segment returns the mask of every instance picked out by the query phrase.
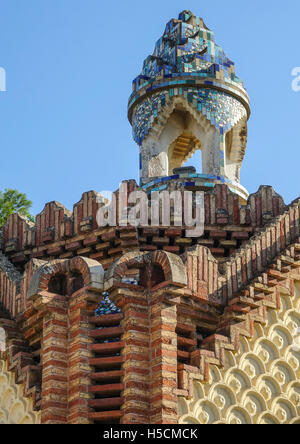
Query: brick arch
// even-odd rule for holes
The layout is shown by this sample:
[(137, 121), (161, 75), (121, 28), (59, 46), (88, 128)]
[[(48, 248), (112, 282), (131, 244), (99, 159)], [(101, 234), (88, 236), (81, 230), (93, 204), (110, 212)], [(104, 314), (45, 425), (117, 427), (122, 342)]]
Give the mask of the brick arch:
[(95, 260), (83, 257), (77, 256), (79, 257), (72, 258), (69, 263), (69, 267), (71, 272), (76, 272), (81, 274), (84, 280), (84, 285), (88, 287), (93, 290), (100, 290), (103, 288), (104, 276), (104, 270), (101, 264)]
[(174, 284), (181, 286), (187, 286), (187, 277), (186, 268), (181, 258), (175, 254), (163, 251), (155, 251), (151, 256), (151, 261), (153, 264), (160, 265), (164, 273), (166, 280), (171, 282)]
[(48, 262), (46, 262), (40, 267), (36, 270), (30, 280), (27, 294), (27, 298), (30, 298), (35, 295), (43, 291), (47, 291), (51, 279), (55, 276), (62, 275), (66, 275), (69, 270), (69, 260), (55, 260)]
[(122, 278), (130, 267), (143, 268), (150, 265), (156, 265), (160, 266), (164, 274), (164, 280), (179, 286), (187, 286), (187, 275), (185, 266), (180, 257), (172, 253), (161, 251), (157, 251), (145, 254), (137, 251), (135, 252), (127, 253), (119, 259), (110, 267), (106, 273), (105, 280), (108, 286), (112, 286), (116, 282), (120, 282)]
[(108, 269), (105, 273), (105, 283), (111, 283), (114, 281), (120, 281), (124, 275), (131, 264), (137, 264), (139, 261), (139, 264), (143, 263), (143, 259), (146, 255), (142, 252), (137, 251), (129, 252), (127, 253), (114, 262)]
[(102, 266), (97, 261), (82, 257), (76, 257), (70, 260), (55, 260), (45, 263), (35, 271), (31, 279), (30, 280), (27, 294), (27, 298), (30, 298), (43, 291), (48, 291), (50, 280), (59, 275), (70, 277), (70, 273), (80, 273), (83, 279), (84, 287), (89, 287), (90, 289), (101, 290), (103, 287), (103, 283), (104, 271)]

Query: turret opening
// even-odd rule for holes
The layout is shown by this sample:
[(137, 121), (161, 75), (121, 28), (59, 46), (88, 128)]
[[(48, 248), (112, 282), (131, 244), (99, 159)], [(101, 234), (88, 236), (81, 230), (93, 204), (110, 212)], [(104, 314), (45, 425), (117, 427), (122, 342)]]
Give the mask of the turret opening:
[(191, 133), (185, 132), (175, 140), (171, 145), (169, 149), (169, 175), (172, 175), (175, 168), (179, 168), (192, 166), (196, 168), (197, 173), (202, 173), (202, 157), (201, 144), (198, 139), (194, 137)]
[(172, 141), (168, 149), (168, 170), (169, 175), (172, 175), (175, 168), (179, 168), (187, 166), (194, 166), (198, 172), (202, 173), (202, 145), (199, 139), (195, 135), (195, 128), (200, 129), (192, 115), (185, 109), (178, 104), (176, 108), (170, 117), (166, 127), (173, 128), (173, 132), (179, 136), (176, 139)]

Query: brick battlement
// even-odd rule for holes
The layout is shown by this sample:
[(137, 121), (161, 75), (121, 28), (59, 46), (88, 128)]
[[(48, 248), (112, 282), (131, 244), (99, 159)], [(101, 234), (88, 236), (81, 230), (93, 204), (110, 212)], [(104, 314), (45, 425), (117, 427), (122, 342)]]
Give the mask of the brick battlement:
[[(23, 217), (17, 214), (12, 215), (3, 228), (2, 251), (21, 271), (30, 259), (35, 258), (46, 260), (71, 258), (77, 255), (84, 256), (100, 261), (105, 269), (117, 258), (134, 248), (138, 248), (142, 251), (153, 251), (161, 249), (177, 254), (181, 254), (188, 248), (198, 243), (209, 248), (214, 256), (218, 258), (228, 257), (256, 232), (275, 217), (283, 213), (286, 207), (282, 198), (270, 186), (261, 186), (257, 193), (250, 195), (246, 205), (240, 205), (238, 196), (231, 192), (226, 184), (216, 186), (211, 190), (205, 192), (205, 231), (203, 236), (199, 239), (185, 237), (185, 227), (161, 227), (137, 228), (129, 226), (125, 227), (113, 227), (99, 228), (96, 219), (98, 209), (102, 205), (96, 201), (100, 194), (94, 191), (84, 193), (80, 201), (74, 205), (73, 214), (62, 205), (55, 201), (47, 204), (42, 212), (36, 216), (36, 224), (31, 224)], [(135, 181), (126, 181), (128, 194), (133, 191), (140, 190)], [(118, 200), (118, 190), (116, 194)]]

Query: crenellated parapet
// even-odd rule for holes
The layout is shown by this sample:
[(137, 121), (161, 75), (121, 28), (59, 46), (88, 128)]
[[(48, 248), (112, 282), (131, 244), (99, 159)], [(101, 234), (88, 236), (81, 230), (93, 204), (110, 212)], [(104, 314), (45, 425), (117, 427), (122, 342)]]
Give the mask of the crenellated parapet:
[[(207, 188), (204, 192), (204, 234), (199, 238), (187, 238), (185, 226), (152, 226), (149, 220), (149, 226), (136, 227), (129, 225), (121, 225), (119, 217), (119, 189), (114, 193), (116, 205), (116, 226), (98, 227), (97, 212), (107, 202), (97, 193), (92, 191), (83, 194), (82, 199), (75, 205), (72, 213), (56, 202), (48, 203), (42, 212), (36, 216), (36, 223), (32, 224), (18, 214), (10, 216), (3, 230), (2, 251), (19, 270), (24, 270), (25, 264), (33, 258), (45, 260), (60, 259), (69, 259), (77, 255), (99, 260), (106, 270), (114, 260), (134, 248), (138, 248), (142, 251), (152, 251), (161, 249), (181, 255), (185, 249), (198, 243), (209, 248), (214, 256), (220, 259), (228, 256), (250, 238), (259, 229), (284, 212), (286, 207), (282, 198), (270, 186), (262, 186), (256, 193), (251, 195), (245, 205), (240, 203), (239, 197), (228, 184), (215, 185), (207, 180)], [(123, 209), (131, 210), (135, 204), (128, 201), (131, 192), (145, 192), (149, 203), (153, 192), (176, 191), (183, 193), (186, 189), (196, 191), (203, 189), (197, 178), (184, 174), (172, 180), (170, 185), (159, 181), (151, 182), (143, 187), (138, 187), (135, 181), (127, 181), (122, 184)], [(171, 201), (171, 217), (175, 210), (175, 202)], [(124, 199), (124, 189), (126, 189), (126, 196)]]

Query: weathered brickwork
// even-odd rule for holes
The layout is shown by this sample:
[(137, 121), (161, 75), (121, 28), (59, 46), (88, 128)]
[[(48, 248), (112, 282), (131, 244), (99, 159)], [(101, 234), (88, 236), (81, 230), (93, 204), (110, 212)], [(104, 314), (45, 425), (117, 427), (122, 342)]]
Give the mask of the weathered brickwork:
[[(136, 139), (141, 145), (141, 187), (133, 180), (125, 181), (113, 197), (117, 204), (115, 226), (98, 227), (98, 211), (105, 202), (95, 191), (86, 192), (70, 212), (57, 202), (48, 203), (33, 224), (17, 214), (11, 215), (0, 231), (0, 423), (85, 424), (123, 424), (300, 423), (300, 348), (294, 340), (294, 332), (300, 330), (300, 198), (289, 205), (269, 186), (262, 186), (251, 196), (239, 183), (239, 172), (247, 141), (247, 119), (250, 113), (248, 97), (242, 83), (235, 74), (234, 65), (214, 42), (213, 34), (202, 21), (189, 11), (185, 11), (169, 23), (152, 56), (146, 58), (142, 75), (135, 80), (129, 106), (129, 117), (133, 119)], [(171, 203), (170, 222), (163, 226), (144, 223), (139, 226), (123, 225), (124, 209), (132, 209), (129, 193), (143, 191), (149, 205), (152, 193), (163, 190), (180, 192), (179, 200), (184, 201), (184, 191), (203, 192), (204, 231), (198, 237), (188, 237), (188, 226), (174, 224), (177, 203)], [(202, 174), (181, 168), (184, 161), (198, 148), (203, 150), (205, 170)], [(228, 103), (237, 103), (243, 108), (243, 118), (239, 120)], [(145, 116), (141, 110), (151, 102), (151, 112)], [(165, 102), (162, 93), (166, 88), (169, 99)], [(203, 98), (196, 104), (196, 96)]]
[[(7, 333), (7, 363), (16, 375), (16, 381), (24, 385), (24, 395), (33, 399), (33, 407), (41, 411), (41, 423), (80, 423), (103, 422), (144, 423), (178, 423), (178, 397), (193, 397), (193, 386), (195, 382), (207, 384), (210, 364), (223, 365), (224, 350), (239, 351), (239, 334), (252, 334), (254, 321), (263, 322), (268, 308), (278, 309), (278, 293), (282, 286), (291, 286), (300, 255), (299, 205), (298, 200), (258, 232), (225, 262), (219, 262), (208, 249), (200, 244), (188, 249), (181, 255), (159, 250), (147, 252), (136, 249), (115, 260), (105, 273), (98, 261), (81, 257), (44, 261), (33, 259), (27, 263), (23, 276), (12, 273), (13, 265), (1, 272), (1, 325)], [(120, 308), (122, 313), (98, 318), (93, 314), (103, 290), (109, 291), (111, 300)], [(116, 337), (119, 342), (104, 342), (109, 337)]]

